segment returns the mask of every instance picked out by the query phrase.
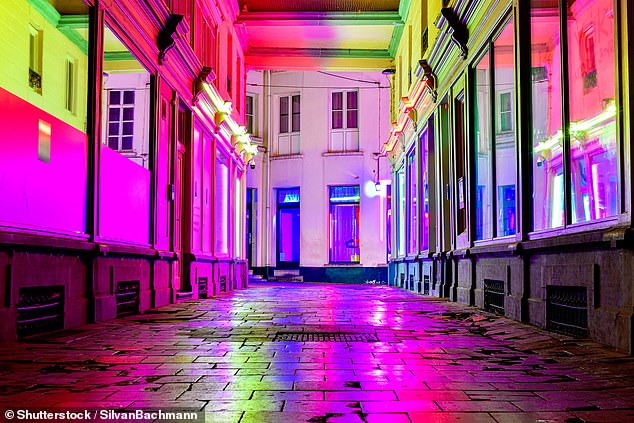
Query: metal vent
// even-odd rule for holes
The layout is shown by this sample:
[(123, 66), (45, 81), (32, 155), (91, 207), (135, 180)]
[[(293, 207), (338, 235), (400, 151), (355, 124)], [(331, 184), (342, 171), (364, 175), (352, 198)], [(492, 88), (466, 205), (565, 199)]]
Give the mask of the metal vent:
[(375, 334), (367, 333), (353, 333), (331, 332), (278, 332), (273, 341), (280, 342), (349, 342), (378, 342), (378, 339)]
[(505, 311), (505, 302), (504, 281), (488, 279), (484, 279), (484, 306), (485, 310), (504, 315)]
[(117, 282), (116, 297), (117, 317), (132, 314), (139, 313), (140, 307), (139, 308), (140, 300), (140, 281), (136, 280), (137, 281), (121, 281)]
[(414, 274), (410, 274), (409, 277), (409, 285), (408, 289), (413, 291), (414, 289), (415, 291), (415, 283), (414, 278), (415, 280), (415, 276)]
[(208, 296), (208, 277), (199, 277), (197, 282), (198, 286), (198, 294), (199, 298), (207, 298)]
[(587, 296), (587, 291), (585, 287), (577, 287), (547, 286), (547, 329), (553, 331), (576, 336), (587, 336), (588, 332), (587, 317), (588, 317)]
[(224, 274), (223, 276), (219, 276), (219, 288), (220, 292), (226, 292), (227, 290), (227, 284), (226, 277)]
[(400, 273), (400, 285), (398, 286), (403, 287), (404, 287), (405, 283), (405, 273)]
[(428, 275), (424, 275), (423, 278), (423, 294), (426, 295), (430, 295), (430, 276)]
[(17, 336), (21, 338), (32, 335), (63, 329), (64, 325), (64, 286), (40, 286), (36, 287), (20, 288), (19, 293), (19, 298), (17, 306)]

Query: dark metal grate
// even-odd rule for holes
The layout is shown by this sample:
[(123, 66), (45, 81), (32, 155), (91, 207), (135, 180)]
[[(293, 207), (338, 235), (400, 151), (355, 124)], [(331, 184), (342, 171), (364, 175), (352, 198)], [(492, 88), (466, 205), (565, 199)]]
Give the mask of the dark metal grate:
[(415, 280), (415, 276), (414, 274), (410, 274), (409, 277), (409, 284), (408, 289), (414, 291), (415, 289), (415, 283), (414, 278)]
[(430, 276), (428, 275), (424, 275), (423, 278), (423, 295), (430, 295)]
[(140, 281), (136, 280), (137, 281), (121, 281), (117, 282), (116, 298), (117, 316), (118, 317), (131, 314), (139, 313), (140, 307)]
[(353, 333), (331, 332), (278, 332), (273, 341), (280, 342), (378, 342), (378, 339), (375, 334), (367, 333)]
[(585, 287), (553, 286), (547, 286), (547, 329), (558, 332), (576, 336), (588, 336), (588, 328), (587, 319), (588, 315), (587, 300), (587, 291)]
[(220, 292), (226, 292), (227, 290), (227, 285), (226, 276), (222, 275), (224, 276), (219, 276), (219, 288)]
[(198, 280), (198, 292), (199, 298), (207, 298), (208, 296), (208, 277), (199, 277)]
[(405, 286), (405, 273), (400, 273), (400, 285), (398, 286), (403, 287)]
[(19, 338), (42, 333), (63, 329), (64, 325), (64, 286), (39, 286), (37, 287), (20, 288), (19, 293), (19, 298), (17, 306), (17, 334)]
[(485, 310), (504, 315), (505, 311), (505, 302), (504, 281), (488, 279), (484, 279), (484, 306)]

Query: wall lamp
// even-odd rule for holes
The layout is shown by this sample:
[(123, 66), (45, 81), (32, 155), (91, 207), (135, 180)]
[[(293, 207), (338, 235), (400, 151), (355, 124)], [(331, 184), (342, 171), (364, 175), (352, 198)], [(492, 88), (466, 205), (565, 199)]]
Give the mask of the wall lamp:
[(177, 27), (182, 20), (184, 15), (176, 14), (170, 14), (163, 28), (159, 33), (157, 37), (157, 46), (159, 50), (158, 62), (161, 66), (165, 58), (166, 53), (174, 46), (175, 42), (173, 36), (175, 33)]
[(419, 65), (422, 70), (422, 74), (423, 78), (426, 82), (426, 86), (430, 91), (432, 98), (432, 102), (436, 103), (437, 99), (437, 92), (435, 88), (436, 86), (436, 76), (433, 72), (431, 67), (425, 59), (419, 60)]
[(443, 17), (447, 20), (449, 27), (452, 31), (451, 36), (451, 40), (460, 48), (463, 59), (466, 59), (468, 52), (467, 46), (468, 36), (468, 30), (465, 24), (461, 21), (452, 8), (446, 7), (441, 9), (441, 13)]
[(393, 75), (397, 72), (396, 71), (395, 69), (387, 68), (389, 69), (385, 69), (380, 72), (384, 75)]

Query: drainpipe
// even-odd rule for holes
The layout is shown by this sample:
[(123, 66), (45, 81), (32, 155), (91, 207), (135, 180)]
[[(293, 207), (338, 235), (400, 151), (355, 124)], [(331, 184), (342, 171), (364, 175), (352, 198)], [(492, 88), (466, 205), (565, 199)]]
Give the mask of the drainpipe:
[(263, 180), (262, 187), (262, 195), (265, 201), (265, 207), (264, 220), (262, 223), (262, 237), (263, 261), (266, 271), (266, 277), (268, 280), (270, 263), (270, 235), (269, 231), (272, 230), (270, 185), (270, 167), (269, 158), (271, 142), (270, 119), (271, 98), (270, 77), (270, 70), (265, 70), (263, 76), (264, 107), (263, 108), (263, 131), (264, 151), (262, 176)]

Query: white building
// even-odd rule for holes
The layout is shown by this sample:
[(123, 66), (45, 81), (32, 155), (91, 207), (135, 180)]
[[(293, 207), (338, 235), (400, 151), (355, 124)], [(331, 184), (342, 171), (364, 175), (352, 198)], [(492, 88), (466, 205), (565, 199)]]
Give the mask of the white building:
[(266, 275), (285, 273), (299, 274), (307, 281), (344, 282), (387, 281), (386, 263), (388, 254), (390, 170), (387, 160), (379, 155), (382, 140), (389, 132), (389, 87), (387, 77), (379, 73), (356, 73), (251, 71), (247, 78), (247, 125), (261, 146), (261, 152), (247, 174), (248, 237), (250, 265), (254, 272)]

